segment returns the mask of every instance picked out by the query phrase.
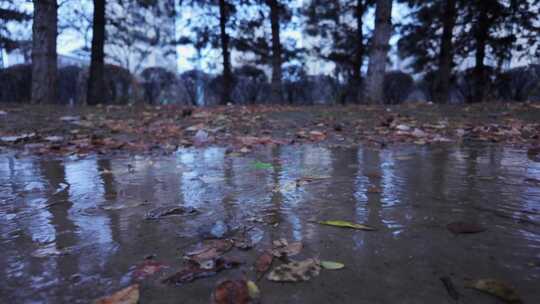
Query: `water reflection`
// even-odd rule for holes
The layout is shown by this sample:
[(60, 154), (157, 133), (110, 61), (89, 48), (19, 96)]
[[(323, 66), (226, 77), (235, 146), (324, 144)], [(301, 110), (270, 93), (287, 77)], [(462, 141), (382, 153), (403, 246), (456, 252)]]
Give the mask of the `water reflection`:
[[(385, 294), (382, 287), (397, 289), (385, 296), (398, 298), (400, 290), (399, 280), (407, 280), (407, 276), (421, 277), (450, 271), (471, 275), (471, 270), (486, 275), (503, 275), (524, 286), (525, 296), (535, 293), (530, 280), (540, 278), (539, 270), (524, 263), (540, 258), (540, 187), (529, 180), (540, 179), (540, 164), (529, 161), (521, 150), (496, 147), (430, 147), (379, 150), (361, 147), (356, 149), (331, 149), (315, 146), (285, 146), (260, 151), (246, 156), (229, 155), (221, 148), (179, 150), (175, 156), (158, 158), (140, 157), (112, 159), (53, 160), (19, 159), (9, 155), (0, 155), (0, 240), (4, 253), (0, 258), (0, 287), (3, 299), (19, 302), (64, 302), (76, 299), (85, 302), (126, 284), (126, 273), (146, 255), (154, 254), (173, 263), (178, 262), (178, 252), (200, 239), (200, 227), (220, 220), (234, 228), (258, 229), (263, 235), (262, 247), (279, 238), (301, 241), (306, 245), (306, 254), (333, 258), (344, 262), (352, 269), (362, 269), (374, 276), (383, 270), (389, 273), (373, 291)], [(455, 238), (446, 231), (445, 224), (456, 220), (475, 221), (489, 228), (479, 237)], [(198, 208), (200, 215), (171, 217), (156, 221), (144, 221), (144, 215), (159, 206), (181, 206)], [(369, 224), (378, 228), (377, 232), (369, 233), (319, 226), (316, 220), (339, 219)], [(355, 274), (348, 273), (349, 280), (363, 280)], [(474, 253), (464, 257), (463, 250)], [(21, 292), (20, 286), (30, 287)]]

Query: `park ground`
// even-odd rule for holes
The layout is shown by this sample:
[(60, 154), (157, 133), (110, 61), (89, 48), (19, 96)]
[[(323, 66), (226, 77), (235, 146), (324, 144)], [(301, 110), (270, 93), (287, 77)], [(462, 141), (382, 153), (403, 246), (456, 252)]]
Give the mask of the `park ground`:
[(7, 105), (0, 107), (0, 147), (21, 150), (34, 154), (65, 155), (69, 154), (150, 153), (168, 153), (182, 147), (225, 146), (232, 152), (246, 153), (261, 146), (309, 143), (337, 146), (351, 146), (362, 144), (381, 146), (409, 143), (424, 145), (436, 143), (457, 143), (465, 141), (477, 141), (510, 145), (534, 146), (540, 142), (540, 105), (523, 103), (483, 103), (470, 105), (411, 104), (392, 106), (270, 106), (234, 106), (203, 108), (194, 108), (171, 106), (128, 106), (68, 107), (55, 106)]

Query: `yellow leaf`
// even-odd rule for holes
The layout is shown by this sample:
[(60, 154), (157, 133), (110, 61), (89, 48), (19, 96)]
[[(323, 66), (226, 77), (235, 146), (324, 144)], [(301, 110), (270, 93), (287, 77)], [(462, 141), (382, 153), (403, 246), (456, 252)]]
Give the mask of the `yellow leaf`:
[(258, 299), (260, 295), (260, 291), (258, 287), (253, 281), (249, 280), (246, 283), (246, 285), (248, 289), (249, 295), (251, 299)]
[(328, 221), (323, 221), (319, 222), (319, 224), (344, 228), (350, 228), (360, 230), (372, 231), (376, 230), (375, 228), (367, 225), (361, 224), (352, 223), (347, 221), (337, 220), (326, 220)]
[(139, 284), (134, 284), (123, 289), (117, 292), (110, 296), (99, 299), (94, 302), (94, 304), (137, 304), (139, 300)]
[(499, 298), (503, 300), (508, 303), (522, 303), (521, 299), (515, 290), (511, 287), (505, 283), (497, 280), (491, 279), (481, 279), (467, 285), (466, 287), (471, 288), (490, 294)]

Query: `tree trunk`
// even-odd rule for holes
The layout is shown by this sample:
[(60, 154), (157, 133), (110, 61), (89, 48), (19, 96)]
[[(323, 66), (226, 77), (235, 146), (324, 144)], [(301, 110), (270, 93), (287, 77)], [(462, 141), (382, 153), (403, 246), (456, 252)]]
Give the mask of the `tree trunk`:
[(383, 85), (385, 73), (387, 56), (389, 48), (389, 41), (392, 31), (391, 13), (393, 1), (391, 0), (377, 0), (375, 15), (375, 28), (372, 43), (372, 47), (370, 53), (368, 69), (366, 81), (366, 101), (369, 103), (383, 103)]
[(441, 39), (441, 47), (439, 57), (439, 63), (438, 80), (435, 95), (436, 101), (440, 103), (447, 103), (449, 99), (450, 87), (450, 81), (453, 63), (453, 47), (452, 40), (456, 19), (456, 0), (446, 0), (443, 15), (443, 33)]
[(358, 84), (361, 79), (361, 71), (364, 53), (363, 36), (363, 15), (365, 11), (365, 8), (363, 4), (363, 0), (357, 0), (356, 14), (357, 32), (356, 39), (357, 37), (356, 48), (355, 61), (355, 65), (353, 74), (353, 78)]
[(476, 44), (476, 48), (474, 74), (474, 94), (472, 102), (480, 102), (484, 101), (485, 93), (485, 82), (487, 81), (486, 77), (484, 61), (486, 54), (486, 42), (488, 38), (489, 32), (489, 21), (487, 13), (487, 9), (482, 1), (480, 1), (479, 14), (480, 14), (476, 25), (475, 36)]
[(282, 86), (282, 52), (280, 40), (280, 9), (279, 5), (278, 0), (268, 0), (267, 3), (270, 9), (271, 28), (272, 36), (272, 68), (271, 91), (271, 101), (275, 103), (279, 103), (283, 101)]
[(219, 0), (220, 22), (220, 35), (222, 51), (223, 63), (223, 89), (221, 99), (221, 104), (225, 105), (231, 101), (231, 88), (232, 80), (231, 63), (229, 45), (229, 37), (226, 31), (226, 26), (228, 19), (228, 9), (226, 0)]
[(104, 72), (104, 54), (105, 32), (105, 0), (94, 0), (93, 29), (91, 52), (91, 56), (90, 73), (88, 82), (87, 99), (87, 105), (94, 105), (105, 102), (105, 97), (104, 93), (105, 89)]
[(56, 0), (34, 0), (34, 16), (32, 30), (32, 70), (31, 101), (33, 104), (52, 103), (57, 101), (57, 90), (56, 86), (57, 70), (57, 52), (56, 47), (57, 31), (57, 10), (58, 6)]
[(355, 63), (352, 80), (351, 87), (351, 94), (353, 94), (355, 101), (359, 102), (360, 95), (361, 77), (361, 71), (363, 60), (364, 53), (363, 36), (363, 17), (365, 10), (363, 2), (365, 0), (357, 0), (356, 13), (357, 33), (356, 37), (357, 39), (355, 59)]

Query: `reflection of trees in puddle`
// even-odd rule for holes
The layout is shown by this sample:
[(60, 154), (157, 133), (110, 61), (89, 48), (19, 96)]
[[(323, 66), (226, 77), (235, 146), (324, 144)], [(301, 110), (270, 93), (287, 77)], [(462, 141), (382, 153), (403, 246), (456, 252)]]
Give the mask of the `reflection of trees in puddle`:
[(99, 211), (99, 207), (106, 203), (104, 198), (105, 192), (104, 184), (100, 176), (96, 160), (91, 159), (65, 163), (66, 181), (69, 185), (69, 199), (73, 204), (68, 213), (68, 217), (76, 226), (76, 233), (80, 247), (79, 264), (80, 271), (84, 273), (90, 273), (103, 271), (110, 255), (114, 254), (115, 248), (114, 241), (112, 237), (111, 222), (108, 216)]
[(306, 238), (312, 240), (318, 237), (318, 229), (311, 224), (306, 224), (307, 217), (327, 208), (327, 205), (333, 203), (328, 201), (323, 197), (321, 200), (321, 195), (328, 193), (325, 183), (318, 183), (315, 185), (306, 185), (309, 191), (303, 187), (291, 189), (284, 192), (283, 189), (287, 189), (290, 184), (303, 177), (310, 176), (330, 176), (332, 173), (332, 152), (328, 149), (322, 147), (308, 146), (297, 147), (293, 146), (285, 146), (280, 148), (281, 173), (279, 177), (279, 187), (283, 200), (280, 210), (283, 212), (283, 217), (290, 226), (290, 233), (293, 240), (300, 241)]

